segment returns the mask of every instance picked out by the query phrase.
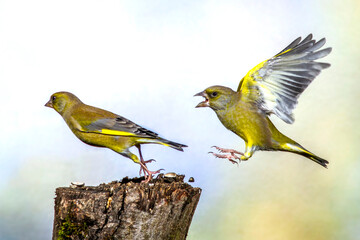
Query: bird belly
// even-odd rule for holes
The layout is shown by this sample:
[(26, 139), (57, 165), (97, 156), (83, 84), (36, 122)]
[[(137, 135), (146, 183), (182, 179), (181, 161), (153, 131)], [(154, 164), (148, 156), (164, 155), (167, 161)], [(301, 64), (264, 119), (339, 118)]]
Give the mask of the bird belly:
[(120, 136), (106, 135), (98, 133), (91, 133), (83, 132), (76, 130), (75, 129), (74, 133), (80, 140), (89, 145), (99, 147), (105, 147), (113, 150), (117, 152), (121, 152), (126, 149), (135, 145), (137, 140), (133, 137), (126, 137)]
[(241, 106), (237, 105), (234, 109), (230, 109), (225, 113), (221, 116), (217, 115), (225, 127), (239, 136), (243, 139), (248, 147), (254, 146), (258, 146), (262, 148), (270, 147), (271, 143), (271, 137), (270, 131), (268, 128), (267, 122), (264, 116), (257, 112), (252, 110), (245, 106)]

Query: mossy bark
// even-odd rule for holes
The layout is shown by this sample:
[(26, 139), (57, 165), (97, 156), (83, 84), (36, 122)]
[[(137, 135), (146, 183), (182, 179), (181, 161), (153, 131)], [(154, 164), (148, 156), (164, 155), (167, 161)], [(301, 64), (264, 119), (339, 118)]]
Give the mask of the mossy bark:
[(169, 179), (161, 174), (149, 183), (141, 183), (142, 178), (129, 179), (125, 178), (120, 182), (116, 181), (94, 187), (83, 186), (74, 188), (64, 187), (56, 189), (54, 224), (53, 231), (53, 239), (67, 240), (68, 239), (140, 239), (186, 239), (187, 233), (201, 193), (201, 188), (194, 188), (188, 184), (183, 182), (184, 176), (178, 175)]

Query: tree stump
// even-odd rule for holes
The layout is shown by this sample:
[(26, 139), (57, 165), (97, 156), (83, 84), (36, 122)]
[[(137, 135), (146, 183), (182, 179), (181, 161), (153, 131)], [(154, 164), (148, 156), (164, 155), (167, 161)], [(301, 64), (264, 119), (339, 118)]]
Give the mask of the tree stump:
[(174, 174), (169, 177), (159, 174), (157, 178), (148, 183), (140, 183), (145, 178), (137, 178), (131, 179), (125, 178), (121, 181), (116, 181), (106, 184), (101, 184), (95, 187), (91, 186), (83, 186), (61, 187), (56, 189), (54, 225), (53, 228), (53, 240), (76, 239), (97, 239), (102, 240), (109, 239), (186, 239), (187, 233), (201, 193), (201, 188), (194, 188), (188, 184), (183, 182), (184, 175), (178, 175)]

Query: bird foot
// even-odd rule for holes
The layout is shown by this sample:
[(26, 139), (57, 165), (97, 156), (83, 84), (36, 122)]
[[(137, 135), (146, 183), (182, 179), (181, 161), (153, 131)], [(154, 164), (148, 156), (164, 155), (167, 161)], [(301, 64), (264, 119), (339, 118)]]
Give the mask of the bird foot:
[[(152, 179), (152, 175), (154, 174), (158, 174), (159, 173), (163, 170), (165, 169), (161, 169), (154, 171), (150, 171), (145, 164), (145, 163), (149, 161), (142, 161), (140, 163), (140, 170), (139, 172), (140, 176), (142, 171), (144, 174), (145, 180), (144, 180), (141, 182), (147, 183)], [(151, 161), (149, 159), (150, 163)]]
[(208, 152), (212, 154), (217, 158), (224, 158), (228, 159), (231, 163), (236, 164), (238, 164), (237, 159), (240, 163), (241, 161), (241, 157), (237, 156), (236, 154), (243, 156), (244, 154), (238, 151), (232, 149), (228, 149), (222, 148), (215, 146), (211, 146), (216, 149), (221, 153), (229, 153), (227, 154), (220, 154), (212, 152)]
[[(145, 177), (147, 172), (144, 170), (147, 169), (146, 164), (149, 163), (154, 162), (152, 161), (156, 162), (156, 160), (154, 159), (146, 160), (140, 159), (140, 161), (142, 164), (139, 171), (139, 174), (141, 177), (142, 171)], [(145, 167), (144, 169), (142, 166), (143, 164)]]
[(241, 161), (240, 157), (237, 156), (232, 154), (220, 154), (212, 152), (208, 152), (212, 154), (217, 158), (224, 158), (228, 159), (231, 163), (236, 164), (237, 164), (239, 163), (235, 160), (239, 160), (239, 162)]
[(151, 171), (147, 168), (146, 164), (157, 160), (153, 159), (147, 160), (145, 161), (143, 158), (141, 151), (141, 145), (137, 145), (136, 147), (137, 147), (139, 151), (140, 161), (138, 162), (140, 165), (139, 175), (141, 176), (142, 171), (143, 172), (145, 179), (145, 180), (141, 182), (147, 183), (152, 179), (152, 175), (160, 173), (161, 170), (165, 170), (164, 169), (160, 169), (156, 171)]
[(214, 148), (218, 150), (219, 152), (224, 153), (229, 153), (233, 155), (236, 154), (242, 155), (243, 157), (244, 153), (238, 151), (233, 149), (229, 149), (221, 148), (217, 146), (212, 146), (212, 148)]

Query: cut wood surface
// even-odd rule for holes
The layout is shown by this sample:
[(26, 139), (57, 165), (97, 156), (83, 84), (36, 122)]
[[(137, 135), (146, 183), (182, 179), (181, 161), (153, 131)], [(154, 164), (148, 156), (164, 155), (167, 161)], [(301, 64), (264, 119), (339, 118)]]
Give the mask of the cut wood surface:
[(56, 189), (54, 225), (53, 228), (53, 239), (148, 239), (186, 239), (190, 224), (200, 197), (201, 192), (201, 188), (195, 188), (183, 181), (184, 175), (169, 174), (165, 176), (160, 174), (149, 183), (140, 183), (145, 178), (137, 178), (131, 179), (125, 178), (121, 181), (116, 181), (106, 184), (101, 184), (98, 186), (86, 186), (72, 185), (72, 187), (61, 187)]

